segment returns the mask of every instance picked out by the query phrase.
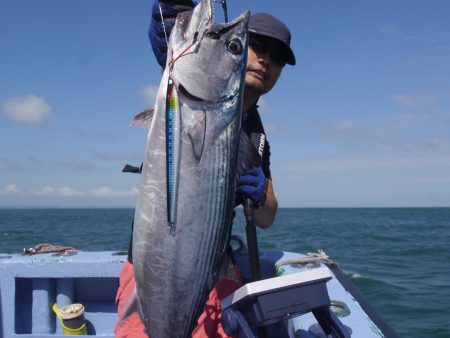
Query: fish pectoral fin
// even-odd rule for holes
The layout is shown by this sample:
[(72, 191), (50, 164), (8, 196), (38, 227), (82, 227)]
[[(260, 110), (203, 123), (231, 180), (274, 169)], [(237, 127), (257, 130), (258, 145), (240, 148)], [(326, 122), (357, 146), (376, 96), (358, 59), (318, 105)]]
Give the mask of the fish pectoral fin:
[(186, 127), (186, 131), (189, 137), (195, 157), (199, 163), (203, 152), (205, 140), (206, 126), (206, 113), (202, 112), (197, 115), (195, 119), (191, 119), (190, 123)]
[(139, 311), (139, 301), (137, 295), (136, 288), (126, 304), (122, 313), (119, 318), (120, 323), (121, 322), (125, 320), (134, 313), (138, 313)]
[(129, 125), (132, 126), (143, 128), (149, 128), (151, 124), (153, 117), (154, 113), (154, 109), (152, 107), (151, 109), (147, 109), (143, 111), (136, 114), (130, 122)]

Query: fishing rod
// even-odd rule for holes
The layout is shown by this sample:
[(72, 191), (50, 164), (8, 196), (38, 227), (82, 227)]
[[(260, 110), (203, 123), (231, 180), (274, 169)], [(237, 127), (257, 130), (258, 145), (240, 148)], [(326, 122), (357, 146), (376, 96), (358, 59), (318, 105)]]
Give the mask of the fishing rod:
[[(253, 217), (256, 207), (254, 201), (250, 198), (244, 195), (243, 200), (244, 213), (246, 221), (246, 230), (247, 244), (249, 255), (250, 264), (252, 273), (252, 281), (257, 281), (261, 279), (259, 256), (259, 251), (258, 246), (256, 229)], [(264, 152), (265, 148), (265, 135), (260, 133), (259, 140), (259, 146), (255, 155), (258, 159), (254, 165), (261, 166)], [(253, 144), (249, 144), (251, 148), (256, 150)]]
[(257, 281), (261, 279), (259, 259), (259, 252), (257, 238), (256, 229), (253, 218), (254, 210), (254, 204), (251, 198), (245, 198), (244, 203), (244, 212), (246, 220), (246, 230), (247, 244), (249, 255), (250, 264), (252, 273), (252, 281)]
[(226, 0), (222, 0), (218, 1), (219, 0), (214, 0), (214, 2), (219, 3), (223, 4), (222, 5), (222, 8), (224, 13), (225, 23), (228, 23), (228, 16), (227, 5)]
[[(243, 201), (244, 213), (246, 221), (246, 230), (247, 244), (249, 256), (249, 260), (251, 269), (252, 277), (252, 282), (256, 281), (261, 280), (261, 274), (260, 265), (258, 244), (256, 228), (254, 221), (254, 215), (255, 205), (253, 200), (248, 197), (244, 196)], [(263, 154), (265, 149), (265, 135), (260, 133), (259, 142), (260, 145), (257, 151), (259, 156), (259, 161), (258, 165), (261, 165), (262, 161)], [(267, 330), (265, 326), (256, 326), (257, 334), (257, 338), (267, 338), (268, 334)]]
[[(247, 244), (252, 275), (252, 281), (256, 281), (261, 280), (260, 266), (259, 257), (259, 252), (257, 238), (256, 229), (253, 218), (254, 210), (254, 204), (252, 198), (244, 198), (244, 212), (246, 220), (246, 230)], [(256, 329), (258, 338), (267, 338), (268, 334), (267, 330), (265, 326), (257, 326)]]

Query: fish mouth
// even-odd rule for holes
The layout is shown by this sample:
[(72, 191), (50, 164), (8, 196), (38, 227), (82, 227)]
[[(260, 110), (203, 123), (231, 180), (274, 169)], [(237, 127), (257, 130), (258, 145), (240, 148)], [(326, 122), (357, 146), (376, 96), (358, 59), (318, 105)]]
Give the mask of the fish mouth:
[(181, 94), (188, 99), (195, 102), (208, 102), (207, 100), (203, 99), (192, 94), (181, 84), (179, 84), (178, 89), (180, 94)]
[(181, 84), (179, 84), (177, 88), (178, 89), (178, 93), (187, 99), (192, 102), (199, 103), (214, 104), (221, 103), (233, 100), (237, 97), (239, 93), (238, 89), (232, 93), (228, 95), (211, 99), (204, 99), (199, 97), (192, 94)]

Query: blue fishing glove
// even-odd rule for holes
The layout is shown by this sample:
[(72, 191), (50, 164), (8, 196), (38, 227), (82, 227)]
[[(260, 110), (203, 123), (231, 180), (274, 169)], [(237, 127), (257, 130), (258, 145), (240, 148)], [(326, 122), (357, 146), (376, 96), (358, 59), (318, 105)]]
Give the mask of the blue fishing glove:
[(167, 47), (166, 34), (168, 39), (173, 28), (177, 14), (181, 12), (189, 10), (193, 8), (196, 4), (191, 0), (162, 0), (164, 1), (155, 0), (153, 4), (151, 21), (148, 33), (152, 49), (159, 64), (163, 69), (166, 65), (167, 53)]
[(237, 184), (238, 186), (237, 191), (244, 195), (244, 197), (248, 197), (252, 199), (256, 209), (264, 204), (266, 197), (265, 190), (266, 178), (262, 169), (262, 167), (254, 167), (246, 171), (244, 175), (240, 176)]

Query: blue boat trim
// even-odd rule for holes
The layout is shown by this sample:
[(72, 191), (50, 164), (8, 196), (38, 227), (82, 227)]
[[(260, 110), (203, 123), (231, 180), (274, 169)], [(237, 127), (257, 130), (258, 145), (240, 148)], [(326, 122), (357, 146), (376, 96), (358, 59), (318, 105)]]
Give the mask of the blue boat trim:
[(372, 322), (376, 325), (385, 336), (391, 338), (399, 338), (398, 334), (391, 328), (388, 324), (373, 308), (364, 297), (360, 291), (351, 281), (339, 268), (335, 267), (330, 267), (330, 269), (333, 273), (336, 278), (340, 283), (355, 299), (359, 304), (363, 310), (368, 316)]

